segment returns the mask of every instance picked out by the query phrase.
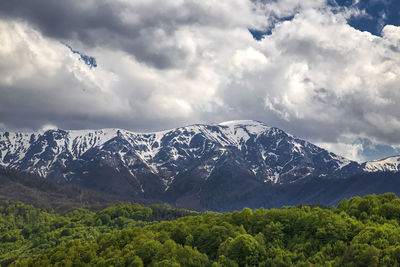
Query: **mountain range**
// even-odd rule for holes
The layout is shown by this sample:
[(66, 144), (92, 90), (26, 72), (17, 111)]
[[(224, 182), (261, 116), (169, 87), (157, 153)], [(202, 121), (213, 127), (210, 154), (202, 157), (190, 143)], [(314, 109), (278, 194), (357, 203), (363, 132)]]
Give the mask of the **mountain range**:
[[(336, 185), (340, 187), (356, 179), (379, 179), (391, 176), (394, 180), (400, 168), (400, 156), (387, 158), (382, 160), (360, 163), (344, 158), (281, 130), (258, 121), (229, 121), (218, 124), (208, 125), (198, 124), (154, 133), (138, 133), (120, 129), (82, 130), (63, 130), (59, 129), (28, 133), (8, 132), (0, 132), (0, 166), (33, 173), (61, 184), (72, 184), (103, 193), (140, 199), (154, 199), (168, 202), (180, 207), (196, 209), (230, 210), (248, 206), (278, 206), (288, 203), (299, 204), (316, 202), (331, 204), (345, 196), (336, 193), (335, 197), (317, 197), (311, 193), (296, 202), (299, 194), (291, 196), (286, 194), (302, 188), (303, 192), (308, 192), (310, 188), (314, 188), (319, 192), (325, 192), (326, 186), (330, 185), (332, 193)], [(374, 181), (368, 183), (369, 187)]]

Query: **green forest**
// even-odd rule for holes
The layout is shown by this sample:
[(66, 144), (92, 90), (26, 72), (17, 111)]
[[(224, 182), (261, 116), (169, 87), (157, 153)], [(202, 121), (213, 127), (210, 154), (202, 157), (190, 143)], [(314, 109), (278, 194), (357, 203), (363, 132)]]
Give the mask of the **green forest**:
[(247, 209), (230, 213), (198, 212), (172, 208), (166, 205), (158, 205), (142, 206), (137, 204), (121, 203), (99, 210), (92, 210), (88, 208), (75, 208), (61, 213), (38, 208), (18, 202), (6, 202), (0, 208), (0, 262), (2, 266), (173, 266), (311, 266), (400, 266), (400, 199), (391, 193), (381, 195), (372, 195), (344, 200), (336, 207), (310, 206), (286, 207), (279, 209)]

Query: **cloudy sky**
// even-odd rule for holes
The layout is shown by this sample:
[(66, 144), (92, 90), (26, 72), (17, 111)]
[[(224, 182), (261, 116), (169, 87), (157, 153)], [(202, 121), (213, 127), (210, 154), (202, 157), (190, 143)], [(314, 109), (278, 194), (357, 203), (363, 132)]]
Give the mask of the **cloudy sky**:
[(137, 131), (159, 130), (197, 123), (216, 123), (227, 120), (246, 119), (259, 120), (311, 141), (340, 154), (356, 160), (372, 159), (400, 153), (400, 3), (396, 0), (229, 0), (225, 1), (211, 0), (63, 0), (0, 0), (0, 129), (26, 131), (57, 127), (65, 129), (109, 128), (114, 127)]

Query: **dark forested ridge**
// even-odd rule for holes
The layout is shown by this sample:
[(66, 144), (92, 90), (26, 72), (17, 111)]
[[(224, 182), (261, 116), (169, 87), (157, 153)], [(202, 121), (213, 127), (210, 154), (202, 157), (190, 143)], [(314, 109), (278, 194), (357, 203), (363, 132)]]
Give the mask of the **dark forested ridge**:
[(240, 191), (235, 191), (235, 195), (225, 190), (217, 184), (208, 191), (201, 192), (202, 205), (210, 210), (219, 211), (229, 211), (240, 210), (246, 207), (256, 209), (261, 207), (268, 208), (274, 207), (279, 208), (283, 206), (294, 206), (301, 205), (320, 204), (328, 206), (335, 206), (344, 199), (356, 196), (363, 196), (371, 194), (383, 194), (387, 192), (392, 192), (400, 196), (400, 173), (380, 172), (376, 173), (368, 173), (355, 175), (344, 179), (326, 179), (314, 178), (303, 181), (298, 181), (290, 184), (278, 185), (264, 184), (252, 187), (245, 187)]
[(268, 210), (262, 209), (253, 210), (247, 209), (230, 213), (200, 213), (174, 209), (164, 205), (143, 206), (136, 204), (119, 204), (96, 211), (79, 208), (62, 215), (17, 202), (5, 202), (0, 209), (0, 260), (2, 265), (21, 266), (47, 266), (51, 265), (66, 266), (269, 266), (399, 266), (400, 258), (400, 199), (391, 193), (380, 195), (370, 195), (363, 198), (357, 197), (340, 202), (338, 206), (330, 209), (322, 206), (302, 206)]
[[(381, 172), (361, 174), (344, 179), (323, 179), (317, 178), (281, 185), (266, 184), (255, 181), (251, 183), (242, 177), (239, 172), (231, 175), (229, 180), (225, 175), (211, 175), (206, 186), (186, 176), (175, 184), (180, 184), (182, 190), (187, 190), (184, 200), (173, 193), (178, 189), (176, 187), (168, 193), (166, 198), (158, 199), (144, 199), (133, 197), (107, 194), (87, 189), (74, 185), (58, 184), (48, 179), (45, 179), (30, 173), (0, 168), (0, 204), (6, 201), (21, 201), (27, 204), (31, 204), (37, 207), (51, 209), (58, 211), (68, 210), (72, 207), (82, 207), (101, 208), (121, 201), (139, 203), (147, 205), (153, 203), (167, 203), (176, 207), (204, 211), (209, 210), (223, 212), (238, 210), (248, 207), (252, 209), (302, 205), (319, 204), (330, 206), (336, 205), (345, 198), (390, 192), (400, 195), (400, 173)], [(193, 205), (193, 198), (197, 198), (198, 205)]]
[(114, 204), (120, 201), (133, 201), (148, 204), (152, 202), (136, 198), (131, 198), (124, 196), (111, 195), (98, 192), (73, 185), (62, 185), (48, 179), (44, 179), (41, 177), (31, 173), (19, 171), (11, 169), (0, 168), (0, 204), (6, 201), (21, 201), (27, 204), (31, 204), (37, 207), (62, 211), (67, 210), (73, 207), (80, 207), (103, 208), (109, 205)]

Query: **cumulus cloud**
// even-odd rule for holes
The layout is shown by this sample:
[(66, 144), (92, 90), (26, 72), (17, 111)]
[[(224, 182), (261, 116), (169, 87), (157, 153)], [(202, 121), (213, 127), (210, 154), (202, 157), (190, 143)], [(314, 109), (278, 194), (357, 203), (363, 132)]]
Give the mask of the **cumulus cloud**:
[(265, 23), (263, 14), (257, 14), (254, 10), (255, 6), (248, 1), (239, 0), (225, 1), (197, 1), (193, 0), (179, 1), (161, 1), (157, 0), (141, 1), (131, 1), (119, 0), (111, 2), (103, 0), (91, 0), (83, 2), (78, 0), (73, 0), (58, 2), (47, 0), (33, 0), (28, 2), (20, 1), (6, 0), (0, 2), (0, 14), (7, 18), (17, 18), (29, 21), (29, 23), (38, 28), (45, 35), (53, 38), (65, 40), (73, 40), (91, 47), (100, 46), (111, 49), (123, 50), (133, 56), (140, 62), (144, 62), (156, 68), (169, 68), (178, 67), (190, 63), (190, 55), (194, 46), (185, 42), (186, 34), (198, 29), (217, 28), (222, 31), (236, 28), (258, 27)]
[[(202, 122), (208, 123), (234, 119), (257, 119), (278, 127), (350, 157), (360, 159), (356, 152), (359, 146), (345, 136), (370, 138), (378, 142), (394, 145), (400, 144), (400, 110), (396, 107), (400, 100), (398, 85), (400, 81), (399, 27), (388, 25), (383, 28), (381, 37), (360, 31), (347, 24), (348, 17), (363, 13), (354, 6), (337, 8), (323, 0), (313, 1), (255, 1), (243, 0), (221, 1), (208, 0), (200, 1), (153, 0), (149, 1), (53, 1), (47, 0), (17, 1), (5, 0), (0, 3), (0, 127), (12, 129), (40, 129), (47, 124), (69, 129), (118, 127), (134, 130), (155, 130)], [(95, 57), (98, 67), (91, 69), (63, 43), (70, 44), (76, 51)], [(248, 29), (270, 32), (260, 41), (254, 40)]]

